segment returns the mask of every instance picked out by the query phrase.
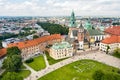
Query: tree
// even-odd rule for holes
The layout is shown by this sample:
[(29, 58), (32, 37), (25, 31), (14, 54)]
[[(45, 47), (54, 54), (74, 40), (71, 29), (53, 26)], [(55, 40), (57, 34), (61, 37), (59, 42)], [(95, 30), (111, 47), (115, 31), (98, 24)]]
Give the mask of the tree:
[(110, 47), (111, 46), (107, 45), (106, 54), (108, 54)]
[(108, 73), (104, 75), (101, 80), (120, 80), (120, 75), (111, 73)]
[(118, 49), (115, 49), (113, 53), (116, 54), (120, 54), (120, 48), (116, 48)]
[(3, 48), (1, 39), (0, 42), (0, 49)]
[(120, 25), (120, 22), (115, 22), (113, 23), (111, 24), (113, 25)]
[(41, 22), (37, 22), (37, 24), (41, 26), (43, 29), (47, 31), (51, 34), (57, 34), (55, 33), (59, 34), (58, 33), (62, 35), (67, 35), (69, 30), (68, 28), (61, 25), (47, 22), (43, 23)]
[(39, 36), (38, 35), (34, 35), (33, 38), (34, 39), (39, 38)]
[(7, 51), (7, 57), (3, 62), (3, 68), (4, 68), (8, 71), (16, 71), (17, 72), (20, 68), (22, 64), (22, 61), (21, 52), (18, 47), (10, 47), (12, 48), (8, 48)]
[(113, 55), (114, 56), (120, 58), (120, 48), (118, 48), (114, 50)]
[(0, 80), (23, 80), (23, 77), (19, 76), (17, 73), (13, 72), (7, 72), (7, 74), (3, 76), (4, 77)]
[(21, 55), (21, 52), (19, 48), (15, 46), (16, 47), (13, 47), (7, 48), (7, 56), (11, 56), (15, 54), (19, 55), (20, 53)]
[(10, 56), (5, 59), (3, 63), (3, 68), (4, 68), (8, 71), (16, 71), (17, 72), (20, 68), (22, 64), (22, 59), (20, 55), (12, 55), (10, 58)]
[(93, 75), (93, 79), (96, 80), (101, 80), (104, 75), (104, 73), (100, 70), (96, 71), (95, 72)]

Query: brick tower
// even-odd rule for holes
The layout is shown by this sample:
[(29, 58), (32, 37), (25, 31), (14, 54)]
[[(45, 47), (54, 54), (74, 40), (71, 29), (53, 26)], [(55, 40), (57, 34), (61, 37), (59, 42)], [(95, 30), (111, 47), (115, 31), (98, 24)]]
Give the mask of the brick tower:
[(79, 45), (79, 49), (83, 49), (84, 45), (83, 47), (84, 43), (84, 27), (82, 26), (82, 22), (79, 27), (78, 34), (78, 39)]

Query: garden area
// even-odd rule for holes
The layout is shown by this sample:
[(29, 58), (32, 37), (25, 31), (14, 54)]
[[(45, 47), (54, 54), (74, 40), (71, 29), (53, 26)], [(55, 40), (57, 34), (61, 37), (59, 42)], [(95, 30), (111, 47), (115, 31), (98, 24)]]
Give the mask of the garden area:
[(38, 56), (33, 58), (33, 61), (26, 63), (26, 64), (35, 70), (38, 71), (45, 68), (46, 66), (43, 55)]
[[(120, 70), (119, 69), (106, 65), (96, 61), (90, 60), (79, 60), (81, 61), (77, 61), (73, 63), (69, 64), (54, 71), (44, 76), (39, 79), (40, 80), (120, 80), (120, 72), (119, 74)], [(96, 73), (94, 73), (97, 71), (98, 71), (96, 75)], [(93, 75), (95, 75), (95, 77), (94, 79)], [(97, 77), (99, 78), (95, 79)], [(103, 74), (105, 75), (100, 75)], [(101, 70), (99, 71), (97, 70)], [(109, 76), (109, 79), (108, 78)], [(101, 78), (103, 79), (100, 79)]]
[(47, 57), (47, 59), (49, 63), (49, 65), (51, 65), (61, 61), (67, 59), (67, 58), (60, 59), (56, 60), (51, 57), (50, 56), (48, 52), (46, 51), (45, 53)]
[(118, 58), (120, 58), (120, 48), (117, 48), (119, 49), (114, 50), (113, 55), (114, 56)]
[(29, 70), (22, 70), (18, 72), (18, 75), (22, 76), (24, 78), (28, 77), (31, 73)]
[(11, 48), (7, 48), (7, 53), (6, 57), (3, 62), (2, 69), (3, 69), (6, 71), (4, 72), (0, 75), (0, 80), (22, 80), (27, 77), (32, 73), (27, 69), (25, 68), (27, 67), (23, 66), (22, 61), (21, 52), (19, 48), (17, 47), (9, 47)]
[[(31, 73), (29, 70), (26, 69), (26, 67), (24, 66), (22, 64), (21, 69), (18, 72), (15, 73), (15, 75), (13, 74), (13, 72), (10, 72), (11, 74), (8, 75), (9, 72), (6, 71), (0, 77), (4, 77), (4, 76), (11, 77), (15, 78), (15, 76), (18, 76), (19, 75), (19, 77), (25, 78), (28, 77)], [(0, 80), (2, 79), (0, 78)], [(20, 80), (22, 80), (21, 78)], [(12, 75), (11, 74), (12, 74)], [(4, 79), (3, 79), (4, 80)]]

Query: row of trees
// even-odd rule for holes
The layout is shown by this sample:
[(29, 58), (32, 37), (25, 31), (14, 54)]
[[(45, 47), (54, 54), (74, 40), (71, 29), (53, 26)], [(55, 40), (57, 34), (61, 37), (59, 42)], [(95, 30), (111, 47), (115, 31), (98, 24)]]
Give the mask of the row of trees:
[(63, 25), (49, 23), (48, 22), (44, 23), (40, 22), (37, 22), (38, 26), (39, 24), (43, 29), (47, 31), (51, 34), (60, 33), (62, 35), (67, 35), (68, 33), (68, 28), (66, 27), (61, 26)]
[(20, 32), (19, 35), (20, 36), (22, 37), (30, 35), (36, 33), (36, 31), (31, 31), (33, 32), (29, 31), (25, 31), (27, 32)]
[(120, 25), (120, 22), (114, 22), (116, 23), (112, 23), (112, 25)]
[(39, 38), (39, 36), (38, 35), (34, 35), (33, 38), (34, 39)]
[(120, 80), (120, 75), (119, 74), (107, 73), (105, 74), (103, 71), (99, 70), (97, 72), (96, 70), (94, 74), (93, 75), (93, 79), (96, 80)]
[(21, 29), (27, 31), (29, 31), (33, 29), (29, 27), (25, 27)]
[(2, 40), (13, 37), (17, 37), (18, 35), (19, 34), (7, 33), (3, 33), (1, 37), (0, 35), (0, 40)]
[(6, 70), (7, 73), (3, 76), (2, 75), (2, 79), (0, 80), (23, 80), (23, 77), (19, 76), (17, 73), (21, 67), (22, 63), (21, 51), (17, 48), (19, 47), (12, 47), (7, 49), (7, 54), (6, 58), (3, 63), (3, 67), (2, 68)]

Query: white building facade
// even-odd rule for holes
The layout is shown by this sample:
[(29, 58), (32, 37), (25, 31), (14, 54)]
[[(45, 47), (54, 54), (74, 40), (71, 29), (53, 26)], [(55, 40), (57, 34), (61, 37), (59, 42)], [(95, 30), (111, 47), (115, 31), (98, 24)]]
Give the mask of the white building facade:
[(49, 53), (52, 58), (56, 59), (60, 59), (69, 57), (73, 56), (73, 49), (72, 45), (71, 45), (67, 42), (63, 42), (59, 43), (55, 43), (50, 49), (50, 53)]
[(110, 47), (109, 52), (109, 53), (113, 53), (114, 50), (118, 48), (120, 48), (120, 36), (112, 36), (110, 37), (109, 37), (101, 41), (100, 46), (100, 50), (106, 52), (107, 48), (108, 45)]

